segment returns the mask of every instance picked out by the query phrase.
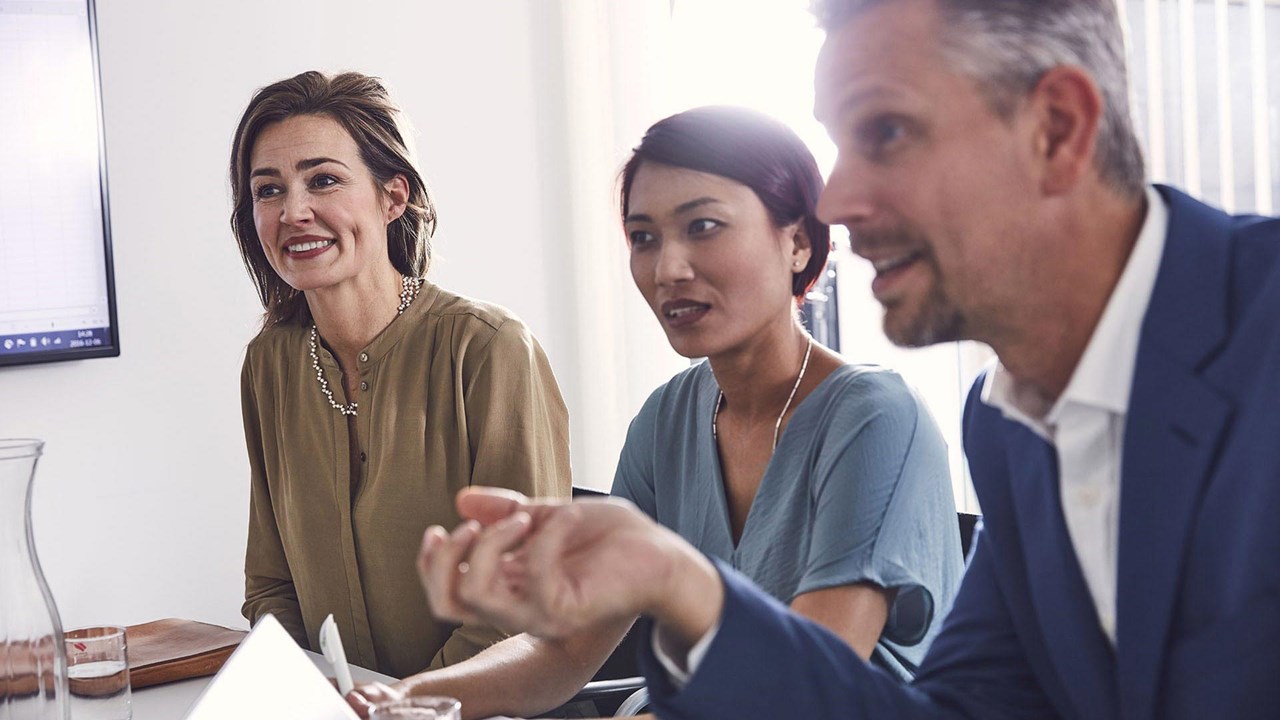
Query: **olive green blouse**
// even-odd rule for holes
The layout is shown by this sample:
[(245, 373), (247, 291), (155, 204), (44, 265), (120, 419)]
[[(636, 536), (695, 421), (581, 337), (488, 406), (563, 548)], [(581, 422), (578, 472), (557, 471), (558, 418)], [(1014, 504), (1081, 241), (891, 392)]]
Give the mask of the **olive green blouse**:
[[(318, 630), (326, 615), (333, 613), (349, 662), (398, 677), (464, 660), (502, 636), (490, 627), (438, 624), (430, 614), (415, 566), (424, 530), (434, 523), (451, 529), (460, 522), (452, 500), (459, 490), (472, 484), (508, 487), (533, 496), (569, 496), (571, 486), (567, 411), (545, 354), (526, 326), (503, 308), (464, 298), (425, 282), (416, 300), (361, 352), (358, 414), (348, 421), (322, 394), (308, 350), (309, 327), (285, 326), (265, 330), (249, 344), (242, 372), (242, 403), (251, 477), (251, 496), (243, 614), (252, 622), (271, 612), (302, 646), (318, 651)], [(337, 360), (319, 343), (319, 362), (337, 402), (348, 403)]]

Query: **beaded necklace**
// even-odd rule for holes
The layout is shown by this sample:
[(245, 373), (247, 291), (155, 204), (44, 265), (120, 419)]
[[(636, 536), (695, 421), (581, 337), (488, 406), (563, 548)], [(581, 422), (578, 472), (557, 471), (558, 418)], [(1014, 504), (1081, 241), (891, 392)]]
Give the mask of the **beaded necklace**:
[[(357, 414), (358, 403), (354, 401), (346, 405), (337, 402), (330, 388), (319, 361), (318, 352), (318, 333), (316, 327), (313, 323), (309, 336), (309, 353), (321, 391), (332, 407), (344, 416), (353, 416)], [(402, 280), (402, 289), (400, 293), (400, 301), (397, 311), (397, 317), (402, 314), (413, 302), (420, 290), (423, 282), (421, 278), (413, 278), (405, 276)]]

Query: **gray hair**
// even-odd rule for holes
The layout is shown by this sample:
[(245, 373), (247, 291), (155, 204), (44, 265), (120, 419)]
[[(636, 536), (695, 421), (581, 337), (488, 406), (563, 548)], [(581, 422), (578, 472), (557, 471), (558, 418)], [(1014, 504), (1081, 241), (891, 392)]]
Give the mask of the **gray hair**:
[[(1086, 69), (1100, 90), (1104, 106), (1096, 147), (1096, 166), (1102, 179), (1121, 192), (1134, 197), (1144, 192), (1145, 167), (1130, 115), (1124, 41), (1114, 0), (935, 0), (945, 18), (943, 48), (958, 70), (979, 83), (993, 112), (1005, 120), (1011, 119), (1018, 105), (1048, 71), (1057, 66), (1072, 65)], [(814, 0), (814, 12), (825, 31), (832, 32), (872, 5), (893, 0)]]

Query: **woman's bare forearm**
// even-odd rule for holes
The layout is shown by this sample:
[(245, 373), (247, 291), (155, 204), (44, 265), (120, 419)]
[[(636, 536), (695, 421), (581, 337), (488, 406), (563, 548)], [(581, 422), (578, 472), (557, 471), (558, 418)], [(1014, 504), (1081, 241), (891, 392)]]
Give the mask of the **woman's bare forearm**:
[(551, 640), (520, 634), (497, 643), (466, 661), (438, 670), (426, 672), (407, 678), (393, 687), (412, 695), (444, 695), (458, 698), (462, 703), (464, 719), (502, 715), (530, 716), (555, 708), (573, 697), (590, 679), (621, 640), (632, 623), (618, 623), (594, 628), (563, 639)]

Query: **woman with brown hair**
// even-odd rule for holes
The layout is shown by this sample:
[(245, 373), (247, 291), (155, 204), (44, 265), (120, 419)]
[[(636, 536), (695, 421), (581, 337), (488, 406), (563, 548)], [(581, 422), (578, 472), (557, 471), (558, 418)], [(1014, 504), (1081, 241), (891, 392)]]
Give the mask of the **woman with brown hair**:
[(400, 128), (400, 113), (378, 79), (351, 72), (332, 77), (308, 71), (257, 91), (239, 122), (231, 152), (232, 227), (266, 312), (262, 329), (248, 346), (242, 374), (243, 414), (252, 478), (244, 614), (252, 622), (271, 612), (302, 646), (317, 650), (319, 625), (332, 612), (351, 663), (398, 677), (466, 659), (502, 636), (492, 628), (434, 622), (413, 572), (416, 548), (426, 526), (459, 522), (451, 498), (471, 484), (497, 484), (533, 494), (569, 495), (568, 415), (545, 354), (525, 324), (502, 308), (453, 294), (424, 279), (437, 214)]

